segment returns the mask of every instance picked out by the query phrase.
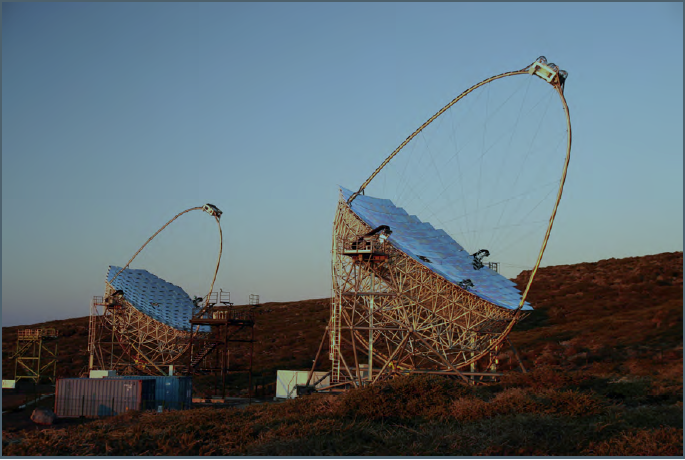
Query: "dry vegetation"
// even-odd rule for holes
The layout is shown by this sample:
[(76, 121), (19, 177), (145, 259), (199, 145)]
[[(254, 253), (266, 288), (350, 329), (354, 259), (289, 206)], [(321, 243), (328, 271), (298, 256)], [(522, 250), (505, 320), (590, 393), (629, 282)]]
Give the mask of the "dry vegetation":
[[(683, 267), (682, 252), (636, 258), (612, 259), (590, 264), (542, 268), (531, 293), (531, 302), (538, 308), (511, 336), (530, 373), (509, 372), (497, 385), (472, 387), (440, 377), (401, 377), (390, 382), (336, 396), (320, 394), (278, 404), (252, 406), (246, 409), (220, 409), (204, 408), (160, 414), (135, 412), (79, 425), (40, 431), (3, 429), (3, 455), (316, 455), (528, 455), (610, 455), (683, 456), (682, 375), (682, 329)], [(275, 369), (307, 369), (317, 349), (328, 315), (328, 300), (315, 300), (266, 305), (256, 321), (255, 373), (275, 379)], [(504, 349), (501, 361), (506, 369), (512, 351)], [(8, 328), (3, 328), (3, 359), (7, 344)], [(71, 340), (85, 345), (85, 338), (74, 332)], [(70, 361), (71, 370), (79, 365)]]
[(645, 405), (635, 393), (654, 390), (652, 380), (619, 382), (576, 374), (559, 379), (554, 368), (538, 368), (529, 376), (518, 376), (491, 387), (470, 387), (448, 379), (433, 377), (400, 378), (384, 384), (335, 396), (322, 394), (278, 404), (253, 406), (246, 409), (219, 409), (205, 408), (160, 414), (134, 412), (69, 428), (26, 433), (8, 433), (3, 438), (4, 455), (227, 455), (290, 456), (313, 455), (583, 455), (682, 455), (682, 404), (676, 394)]

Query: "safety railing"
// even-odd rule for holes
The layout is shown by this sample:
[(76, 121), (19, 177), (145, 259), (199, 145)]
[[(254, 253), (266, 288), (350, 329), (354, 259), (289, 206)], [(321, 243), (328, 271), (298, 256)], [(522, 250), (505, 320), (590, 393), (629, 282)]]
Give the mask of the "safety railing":
[(254, 312), (244, 309), (230, 309), (228, 310), (216, 310), (211, 313), (213, 319), (225, 319), (239, 321), (254, 321)]
[(18, 339), (29, 340), (43, 338), (52, 338), (57, 337), (58, 333), (56, 329), (49, 328), (51, 329), (26, 329), (18, 331)]

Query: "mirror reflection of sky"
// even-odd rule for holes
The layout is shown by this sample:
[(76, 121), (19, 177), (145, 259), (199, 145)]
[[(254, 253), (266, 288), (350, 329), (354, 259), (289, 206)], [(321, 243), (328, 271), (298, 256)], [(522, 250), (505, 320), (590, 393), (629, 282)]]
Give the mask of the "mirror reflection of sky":
[[(566, 90), (573, 126), (573, 153), (564, 195), (542, 266), (682, 251), (683, 193), (683, 15), (681, 3), (434, 3), (329, 4), (325, 3), (3, 3), (2, 315), (4, 327), (88, 315), (90, 297), (102, 294), (108, 265), (123, 265), (150, 236), (179, 211), (209, 202), (223, 210), (224, 257), (215, 287), (230, 291), (234, 303), (247, 303), (249, 294), (259, 294), (264, 302), (329, 297), (331, 229), (340, 185), (355, 190), (396, 146), (443, 105), (472, 84), (504, 71), (519, 69), (543, 54), (569, 72)], [(132, 264), (183, 287), (190, 295), (203, 295), (211, 281), (219, 244), (215, 222), (199, 211), (182, 216), (149, 245)]]

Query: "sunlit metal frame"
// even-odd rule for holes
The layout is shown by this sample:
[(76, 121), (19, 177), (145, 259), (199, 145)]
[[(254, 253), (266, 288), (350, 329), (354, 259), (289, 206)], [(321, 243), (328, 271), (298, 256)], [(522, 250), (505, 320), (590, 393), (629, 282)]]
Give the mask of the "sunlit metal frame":
[[(333, 292), (329, 330), (330, 356), (332, 364), (331, 384), (347, 382), (357, 386), (401, 373), (429, 373), (450, 374), (464, 378), (471, 375), (492, 372), (495, 356), (491, 353), (503, 338), (502, 334), (518, 312), (497, 306), (450, 282), (394, 247), (387, 241), (373, 240), (369, 251), (350, 250), (360, 238), (372, 229), (351, 210), (341, 194), (334, 224), (333, 251)], [(488, 363), (477, 363), (485, 357)]]
[(43, 379), (47, 379), (54, 383), (56, 378), (57, 350), (57, 346), (58, 330), (51, 328), (45, 329), (24, 329), (18, 331), (16, 352), (11, 356), (15, 361), (15, 382), (23, 379), (32, 380), (37, 384)]
[(221, 212), (215, 205), (207, 204), (203, 206), (190, 208), (173, 217), (146, 241), (127, 263), (106, 283), (104, 297), (96, 297), (92, 300), (89, 330), (89, 370), (98, 369), (116, 370), (123, 373), (136, 373), (141, 372), (153, 375), (168, 375), (169, 366), (173, 366), (189, 351), (192, 334), (201, 339), (210, 333), (200, 331), (200, 326), (196, 326), (193, 332), (190, 326), (188, 331), (178, 330), (152, 318), (138, 310), (122, 297), (116, 295), (116, 290), (111, 284), (131, 263), (144, 248), (162, 231), (180, 216), (194, 210), (204, 211), (214, 218), (218, 224), (220, 246), (213, 279), (208, 293), (198, 315), (202, 315), (211, 308), (212, 291), (220, 265), (223, 243), (220, 221)]
[[(190, 335), (190, 331), (179, 331), (144, 314), (124, 300), (117, 304), (105, 303), (101, 297), (95, 297), (91, 307), (91, 319), (90, 323), (91, 335), (89, 349), (91, 356), (90, 369), (101, 369), (116, 370), (121, 374), (141, 372), (152, 375), (168, 375), (170, 365), (174, 365), (188, 350)], [(106, 284), (106, 297), (116, 291), (111, 285)]]
[[(358, 386), (384, 379), (400, 373), (437, 373), (454, 375), (466, 380), (479, 375), (496, 375), (497, 353), (514, 325), (526, 315), (522, 308), (544, 253), (561, 197), (570, 159), (571, 141), (570, 115), (563, 91), (567, 73), (541, 56), (532, 64), (518, 71), (508, 72), (489, 78), (469, 88), (445, 106), (400, 144), (347, 201), (341, 194), (333, 228), (332, 296), (330, 321), (327, 330), (331, 363), (331, 381), (333, 386)], [(377, 241), (371, 255), (354, 254), (350, 246), (371, 230), (350, 208), (351, 203), (402, 148), (432, 122), (457, 102), (476, 89), (500, 78), (524, 74), (536, 75), (552, 85), (560, 97), (566, 116), (568, 137), (565, 161), (556, 200), (536, 262), (517, 308), (513, 310), (497, 306), (444, 279), (387, 242)]]

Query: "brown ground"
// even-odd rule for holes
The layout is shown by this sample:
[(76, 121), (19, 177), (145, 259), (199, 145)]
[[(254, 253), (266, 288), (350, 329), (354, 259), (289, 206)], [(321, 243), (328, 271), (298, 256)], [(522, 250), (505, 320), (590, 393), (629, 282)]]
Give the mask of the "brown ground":
[(31, 415), (35, 408), (42, 407), (51, 409), (54, 408), (54, 396), (42, 397), (45, 395), (54, 395), (55, 389), (54, 385), (48, 384), (43, 384), (34, 386), (32, 382), (21, 382), (17, 389), (11, 390), (3, 389), (2, 396), (2, 425), (3, 433), (14, 433), (24, 431), (34, 431), (58, 429), (68, 426), (86, 423), (86, 419), (58, 419), (56, 424), (51, 426), (43, 426), (36, 424), (30, 419)]
[[(550, 364), (624, 374), (645, 375), (656, 373), (667, 375), (682, 375), (683, 252), (676, 252), (639, 257), (603, 260), (593, 263), (547, 267), (538, 272), (528, 298), (536, 309), (530, 316), (516, 327), (511, 337), (529, 365)], [(522, 273), (516, 280), (527, 279), (527, 273)]]

